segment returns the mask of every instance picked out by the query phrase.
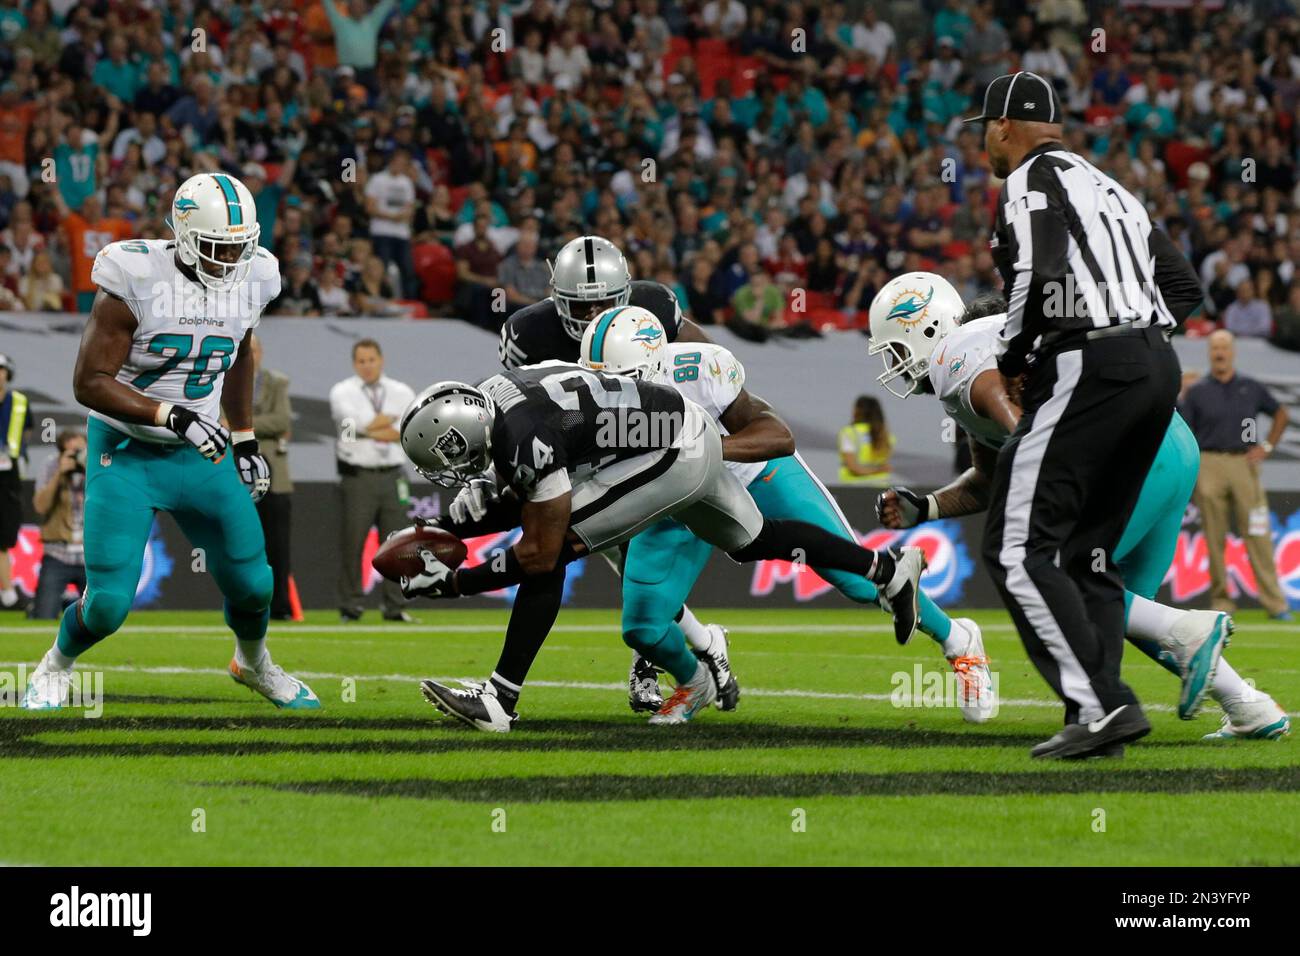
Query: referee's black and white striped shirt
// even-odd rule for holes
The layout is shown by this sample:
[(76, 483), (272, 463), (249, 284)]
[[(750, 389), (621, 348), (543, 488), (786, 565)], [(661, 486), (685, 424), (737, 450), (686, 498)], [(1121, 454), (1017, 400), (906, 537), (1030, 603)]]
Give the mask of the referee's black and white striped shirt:
[(998, 207), (992, 246), (1008, 300), (1008, 318), (999, 347), (1004, 355), (1024, 357), (1040, 335), (1132, 323), (1136, 327), (1155, 326), (1172, 330), (1184, 315), (1175, 315), (1158, 285), (1163, 269), (1158, 257), (1167, 260), (1170, 253), (1180, 262), (1184, 262), (1165, 235), (1153, 228), (1144, 206), (1121, 185), (1060, 143), (1047, 143), (1031, 151), (1004, 183)]

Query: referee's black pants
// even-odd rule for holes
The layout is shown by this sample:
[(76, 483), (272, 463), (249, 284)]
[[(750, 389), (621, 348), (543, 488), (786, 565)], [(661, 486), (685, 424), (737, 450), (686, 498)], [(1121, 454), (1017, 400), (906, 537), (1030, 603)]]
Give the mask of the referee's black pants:
[(1119, 327), (1092, 338), (1080, 334), (1045, 348), (1024, 389), (1024, 414), (1014, 435), (999, 452), (983, 545), (984, 560), (1017, 627), (1029, 657), (1066, 706), (1066, 722), (1092, 721), (1137, 698), (1119, 677), (1124, 628), (1124, 585), (1112, 558), (1171, 419), (1181, 380), (1176, 354), (1159, 331)]

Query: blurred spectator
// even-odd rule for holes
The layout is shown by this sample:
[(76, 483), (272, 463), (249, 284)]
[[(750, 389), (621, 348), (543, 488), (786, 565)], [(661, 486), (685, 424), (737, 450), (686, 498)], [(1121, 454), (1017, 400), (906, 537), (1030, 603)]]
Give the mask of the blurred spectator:
[(457, 246), (454, 251), (459, 282), (455, 303), (459, 317), (480, 326), (495, 330), (504, 319), (504, 315), (491, 312), (491, 297), (498, 283), (498, 269), (502, 260), (501, 254), (488, 236), (491, 214), (487, 208), (480, 208), (473, 220), (473, 236), (469, 241)]
[(31, 269), (19, 279), (18, 289), (22, 307), (30, 311), (39, 312), (64, 312), (63, 294), (64, 287), (62, 278), (54, 271), (48, 253), (40, 252), (34, 256)]
[(416, 210), (413, 222), (413, 227), (416, 242), (429, 242), (438, 241), (446, 243), (450, 241), (456, 225), (455, 218), (451, 208), (450, 192), (445, 184), (439, 184), (434, 188), (428, 200), (420, 205)]
[(541, 300), (549, 294), (550, 270), (546, 262), (537, 257), (538, 241), (537, 228), (530, 224), (530, 228), (523, 229), (513, 250), (500, 264), (497, 274), (498, 281), (505, 290), (508, 314), (524, 306)]
[(357, 77), (364, 83), (368, 82), (376, 66), (378, 47), (378, 37), (386, 19), (397, 5), (395, 0), (383, 0), (370, 8), (365, 0), (347, 0), (345, 12), (341, 11), (334, 0), (321, 0), (334, 32), (337, 60), (339, 64), (357, 71)]
[(22, 522), (21, 468), (26, 459), (26, 445), (32, 426), (32, 420), (27, 395), (10, 387), (14, 373), (13, 363), (7, 355), (0, 354), (0, 610), (23, 610), (28, 602), (14, 587), (9, 551), (16, 545)]
[(396, 292), (389, 278), (388, 272), (382, 260), (372, 254), (367, 258), (361, 271), (353, 283), (353, 308), (356, 315), (368, 317), (388, 317), (401, 314), (402, 308), (395, 302)]
[(317, 292), (322, 316), (337, 316), (346, 315), (352, 312), (351, 298), (342, 281), (341, 267), (332, 262), (327, 262), (320, 272), (320, 282)]
[(760, 342), (766, 341), (776, 329), (781, 327), (785, 301), (784, 296), (765, 271), (759, 269), (750, 277), (750, 281), (736, 290), (731, 301), (733, 313), (727, 324), (729, 329), (746, 340)]
[(737, 0), (709, 0), (703, 7), (701, 17), (703, 25), (710, 34), (730, 40), (737, 37), (746, 24), (748, 18), (744, 5)]
[(322, 312), (321, 298), (316, 284), (312, 278), (312, 259), (310, 254), (298, 254), (288, 268), (287, 273), (283, 278), (280, 294), (272, 304), (270, 311), (275, 314), (310, 317), (320, 316)]
[(395, 264), (401, 276), (403, 295), (407, 298), (416, 298), (416, 281), (411, 249), (412, 226), (416, 203), (415, 185), (410, 175), (411, 162), (409, 150), (397, 147), (390, 155), (384, 169), (370, 176), (365, 188), (366, 211), (370, 218), (370, 234), (374, 254), (386, 264)]
[[(100, 154), (98, 134), (84, 127), (76, 109), (70, 108), (58, 114), (58, 124), (62, 124), (61, 136), (56, 123), (56, 144), (53, 150), (54, 167), (58, 191), (67, 208), (79, 209), (85, 200), (95, 192), (98, 176), (108, 161)], [(111, 140), (116, 134), (118, 112), (115, 108), (105, 129), (105, 137)]]
[(1237, 336), (1266, 338), (1272, 333), (1272, 320), (1271, 311), (1267, 302), (1256, 297), (1254, 280), (1245, 279), (1237, 287), (1236, 298), (1227, 308), (1224, 313), (1224, 327)]
[(131, 237), (134, 229), (128, 220), (104, 217), (98, 195), (89, 194), (78, 212), (71, 212), (60, 206), (64, 216), (63, 223), (71, 262), (72, 290), (75, 295), (75, 309), (81, 313), (88, 313), (93, 303), (97, 288), (91, 278), (94, 261), (100, 250), (111, 243)]
[(267, 560), (273, 572), (274, 588), (270, 611), (272, 619), (289, 620), (294, 616), (288, 587), (291, 570), (290, 556), (292, 483), (288, 459), (288, 446), (294, 420), (287, 375), (264, 366), (264, 353), (260, 338), (254, 334), (250, 340), (250, 352), (254, 365), (253, 430), (272, 473), (270, 491), (256, 504), (266, 541)]
[(33, 506), (41, 522), (42, 557), (36, 593), (30, 615), (38, 619), (54, 619), (59, 617), (70, 599), (66, 594), (68, 586), (73, 584), (79, 593), (84, 593), (86, 585), (84, 550), (84, 517), (86, 462), (86, 440), (84, 434), (76, 430), (61, 430), (56, 437), (56, 453), (47, 459), (36, 479)]
[(1274, 331), (1272, 341), (1277, 346), (1295, 351), (1300, 351), (1300, 284), (1290, 286), (1286, 303), (1274, 314)]
[(868, 395), (861, 395), (854, 402), (852, 423), (843, 427), (839, 434), (840, 472), (840, 482), (887, 486), (894, 480), (890, 468), (890, 461), (896, 440), (886, 424), (882, 407), (878, 399)]

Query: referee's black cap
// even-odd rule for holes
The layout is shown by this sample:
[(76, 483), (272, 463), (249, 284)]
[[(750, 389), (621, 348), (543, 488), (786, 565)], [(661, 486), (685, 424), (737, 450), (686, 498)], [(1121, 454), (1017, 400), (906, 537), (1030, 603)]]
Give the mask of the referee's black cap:
[(1003, 118), (1017, 120), (1050, 123), (1062, 123), (1063, 113), (1057, 93), (1051, 83), (1036, 73), (1025, 71), (999, 76), (988, 87), (985, 94), (983, 111), (980, 115), (966, 119), (965, 123), (978, 122)]

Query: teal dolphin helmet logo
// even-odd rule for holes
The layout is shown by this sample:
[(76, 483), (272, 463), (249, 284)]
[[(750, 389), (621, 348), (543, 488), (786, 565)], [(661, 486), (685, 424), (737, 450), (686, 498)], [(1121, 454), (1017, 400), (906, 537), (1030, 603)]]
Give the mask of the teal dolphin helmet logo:
[(648, 323), (638, 328), (636, 333), (632, 337), (631, 341), (642, 343), (651, 346), (653, 346), (661, 340), (664, 334), (662, 328)]
[(895, 301), (886, 317), (897, 321), (908, 326), (917, 324), (924, 318), (925, 312), (933, 298), (934, 290), (932, 286), (922, 299), (921, 292), (914, 290), (909, 290), (902, 293)]

